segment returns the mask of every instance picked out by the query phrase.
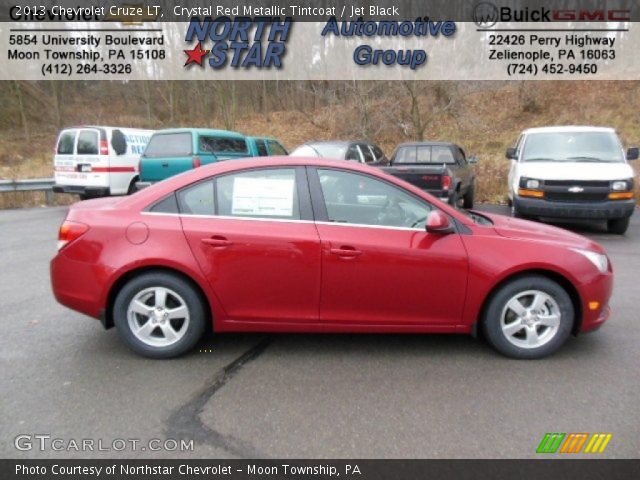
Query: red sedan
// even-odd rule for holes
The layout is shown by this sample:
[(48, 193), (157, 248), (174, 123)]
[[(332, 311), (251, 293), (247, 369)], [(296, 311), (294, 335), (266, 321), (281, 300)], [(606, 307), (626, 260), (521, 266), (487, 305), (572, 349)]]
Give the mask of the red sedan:
[(370, 167), (347, 162), (284, 157), (222, 162), (183, 173), (128, 197), (90, 200), (72, 206), (60, 230), (58, 255), (51, 261), (51, 278), (56, 299), (68, 307), (101, 320), (106, 329), (115, 325), (123, 341), (139, 354), (159, 358), (175, 357), (193, 348), (211, 323), (214, 332), (339, 332), (476, 333), (479, 328), (497, 351), (514, 358), (540, 358), (557, 350), (570, 335), (597, 329), (608, 319), (613, 276), (609, 260), (602, 246), (581, 236), (546, 225), (494, 215), (458, 211), (409, 184)]

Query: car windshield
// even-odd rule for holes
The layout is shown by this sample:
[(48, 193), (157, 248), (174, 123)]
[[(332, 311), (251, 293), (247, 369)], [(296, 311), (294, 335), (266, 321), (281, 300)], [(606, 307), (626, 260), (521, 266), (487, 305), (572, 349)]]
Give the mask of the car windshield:
[(347, 148), (347, 144), (307, 144), (299, 147), (291, 153), (291, 156), (314, 157), (337, 158), (344, 159)]
[(529, 134), (525, 142), (522, 158), (522, 162), (548, 161), (591, 162), (624, 162), (621, 146), (615, 133), (611, 132), (575, 132), (554, 132)]

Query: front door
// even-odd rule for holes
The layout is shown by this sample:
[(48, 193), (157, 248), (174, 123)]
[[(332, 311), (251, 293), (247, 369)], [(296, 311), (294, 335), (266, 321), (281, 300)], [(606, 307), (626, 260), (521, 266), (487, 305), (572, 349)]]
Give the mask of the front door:
[(396, 186), (371, 176), (335, 169), (311, 170), (312, 188), (322, 194), (314, 193), (314, 204), (321, 197), (323, 204), (317, 213), (322, 218), (317, 224), (322, 246), (322, 288), (319, 317), (325, 322), (359, 325), (426, 325), (449, 326), (460, 324), (466, 291), (468, 261), (465, 249), (458, 233), (444, 235), (427, 233), (425, 229), (426, 217), (433, 207), (425, 201)]

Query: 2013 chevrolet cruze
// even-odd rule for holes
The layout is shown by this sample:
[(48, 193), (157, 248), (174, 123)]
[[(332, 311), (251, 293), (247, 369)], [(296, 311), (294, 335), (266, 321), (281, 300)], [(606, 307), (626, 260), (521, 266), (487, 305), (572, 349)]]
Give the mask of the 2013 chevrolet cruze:
[(345, 332), (474, 333), (480, 328), (489, 342), (501, 353), (516, 358), (540, 358), (558, 349), (570, 334), (594, 330), (607, 320), (612, 286), (612, 268), (603, 248), (591, 240), (557, 228), (502, 216), (458, 211), (411, 185), (369, 166), (319, 159), (282, 157), (217, 163), (181, 174), (128, 197), (91, 200), (73, 205), (60, 229), (58, 254), (51, 262), (52, 287), (59, 303), (100, 320), (106, 328), (115, 325), (123, 341), (139, 354), (159, 358), (175, 357), (193, 348), (210, 322), (214, 332)]

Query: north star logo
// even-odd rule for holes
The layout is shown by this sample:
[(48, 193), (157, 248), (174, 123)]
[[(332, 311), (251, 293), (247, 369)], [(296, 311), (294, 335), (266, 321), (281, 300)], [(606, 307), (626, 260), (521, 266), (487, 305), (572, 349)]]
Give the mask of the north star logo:
[[(292, 23), (292, 19), (288, 17), (281, 21), (279, 17), (237, 17), (233, 20), (228, 17), (219, 17), (215, 19), (206, 16), (202, 21), (197, 17), (192, 17), (187, 30), (185, 41), (190, 44), (195, 40), (199, 42), (192, 48), (183, 50), (187, 58), (183, 67), (188, 67), (194, 64), (204, 67), (204, 58), (207, 57), (207, 64), (214, 69), (220, 69), (225, 67), (249, 69), (254, 68), (260, 69), (281, 68)], [(203, 44), (210, 39), (213, 43), (210, 49), (203, 48)]]
[(195, 63), (201, 67), (203, 67), (203, 60), (206, 55), (210, 53), (210, 50), (206, 50), (202, 49), (201, 42), (198, 42), (194, 48), (190, 50), (184, 50), (184, 52), (188, 57), (184, 65), (186, 67), (190, 65)]

